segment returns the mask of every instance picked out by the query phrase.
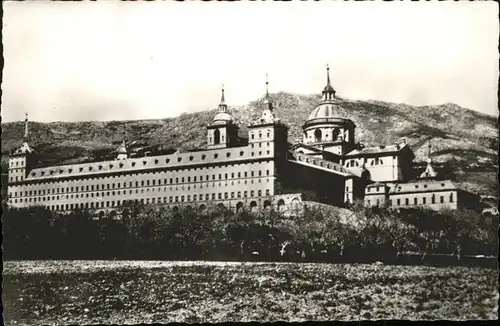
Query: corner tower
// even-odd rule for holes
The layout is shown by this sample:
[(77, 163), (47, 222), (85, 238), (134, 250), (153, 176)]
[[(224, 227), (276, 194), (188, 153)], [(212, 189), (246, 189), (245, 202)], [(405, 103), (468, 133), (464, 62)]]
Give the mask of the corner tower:
[(233, 123), (231, 116), (228, 112), (228, 107), (225, 102), (224, 85), (222, 85), (221, 94), (221, 98), (220, 102), (218, 106), (218, 111), (213, 120), (207, 128), (207, 149), (214, 149), (231, 147), (237, 144), (238, 138), (238, 126)]
[(12, 153), (9, 158), (9, 171), (8, 169), (9, 178), (8, 179), (10, 184), (19, 182), (24, 181), (31, 167), (33, 150), (30, 147), (28, 143), (29, 139), (29, 134), (28, 113), (25, 114), (24, 129), (23, 142), (20, 148), (19, 148)]

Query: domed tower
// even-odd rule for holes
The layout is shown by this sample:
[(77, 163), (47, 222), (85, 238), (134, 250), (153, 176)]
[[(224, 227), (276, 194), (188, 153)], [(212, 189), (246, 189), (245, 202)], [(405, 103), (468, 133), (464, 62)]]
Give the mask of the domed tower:
[(128, 148), (127, 150), (125, 139), (123, 139), (121, 144), (119, 148), (118, 149), (117, 160), (126, 160), (128, 157)]
[(221, 99), (218, 107), (218, 111), (213, 120), (207, 128), (207, 145), (208, 149), (212, 149), (230, 147), (236, 144), (238, 139), (237, 137), (238, 133), (238, 129), (237, 125), (233, 123), (231, 116), (228, 112), (228, 107), (225, 102), (224, 85), (222, 85), (221, 94)]
[(8, 172), (9, 176), (9, 183), (12, 184), (23, 181), (26, 177), (31, 167), (32, 159), (32, 154), (33, 152), (28, 143), (29, 137), (28, 115), (26, 112), (25, 119), (25, 124), (23, 140), (21, 147), (16, 150), (10, 155), (9, 160), (9, 168)]
[(355, 144), (354, 137), (355, 124), (349, 119), (338, 115), (346, 110), (341, 105), (341, 101), (336, 98), (336, 92), (331, 84), (328, 64), (327, 67), (327, 83), (322, 92), (322, 99), (320, 103), (310, 114), (308, 119), (303, 126), (303, 143), (311, 146), (320, 148), (338, 155), (343, 155), (353, 149)]

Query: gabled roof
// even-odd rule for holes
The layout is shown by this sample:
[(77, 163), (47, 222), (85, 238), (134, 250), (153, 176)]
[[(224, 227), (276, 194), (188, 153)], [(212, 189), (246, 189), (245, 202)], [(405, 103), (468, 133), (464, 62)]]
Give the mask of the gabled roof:
[(291, 147), (292, 150), (297, 150), (299, 148), (304, 148), (312, 151), (319, 152), (323, 152), (323, 150), (313, 146), (308, 145), (301, 143), (297, 144), (296, 144)]
[(390, 190), (390, 194), (409, 193), (423, 193), (437, 191), (449, 191), (458, 189), (451, 180), (444, 180), (440, 181), (434, 180), (419, 180), (419, 181), (404, 183), (397, 183), (392, 186)]
[(346, 156), (361, 156), (365, 155), (382, 154), (396, 153), (408, 147), (406, 143), (391, 145), (384, 146), (368, 147), (360, 149), (356, 149), (346, 154)]

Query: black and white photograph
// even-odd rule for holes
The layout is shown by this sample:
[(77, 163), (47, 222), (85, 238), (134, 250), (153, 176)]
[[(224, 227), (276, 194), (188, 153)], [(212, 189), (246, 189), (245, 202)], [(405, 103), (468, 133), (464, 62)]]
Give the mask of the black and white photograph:
[(2, 231), (3, 279), (2, 289), (3, 321), (4, 325), (55, 325), (350, 321), (441, 321), (497, 320), (499, 298), (498, 259), (498, 166), (499, 4), (494, 1), (113, 1), (30, 1), (3, 1), (2, 33), (3, 55), (1, 110)]

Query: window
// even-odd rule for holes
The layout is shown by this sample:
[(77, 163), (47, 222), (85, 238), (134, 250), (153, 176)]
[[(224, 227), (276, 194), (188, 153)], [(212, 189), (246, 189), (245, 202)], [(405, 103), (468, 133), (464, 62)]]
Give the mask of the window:
[(379, 206), (380, 205), (380, 201), (378, 198), (376, 201), (376, 206)]
[(414, 200), (414, 205), (417, 205), (418, 203), (418, 198), (415, 197)]
[(390, 207), (391, 205), (392, 207), (392, 199), (389, 199), (389, 203), (388, 201)]
[(440, 196), (440, 203), (444, 203), (444, 196)]
[(449, 199), (450, 203), (453, 203), (453, 199), (454, 201), (453, 197), (453, 193), (450, 193)]
[(435, 195), (433, 194), (431, 198), (432, 205), (433, 204), (435, 204)]
[(405, 198), (405, 205), (408, 206), (409, 204), (409, 199), (407, 198)]
[(369, 206), (371, 205), (371, 201), (369, 200), (367, 200), (368, 207)]
[(258, 190), (258, 196), (262, 196), (262, 191), (260, 190)]
[(397, 199), (397, 204), (399, 207), (400, 203), (400, 199)]
[(218, 193), (218, 199), (222, 199), (222, 193)]
[(227, 199), (228, 199), (228, 192), (225, 192), (224, 194), (224, 198)]
[(252, 190), (250, 194), (251, 197), (254, 197), (254, 191)]
[(426, 197), (423, 197), (422, 200), (422, 202), (425, 206), (426, 202)]

